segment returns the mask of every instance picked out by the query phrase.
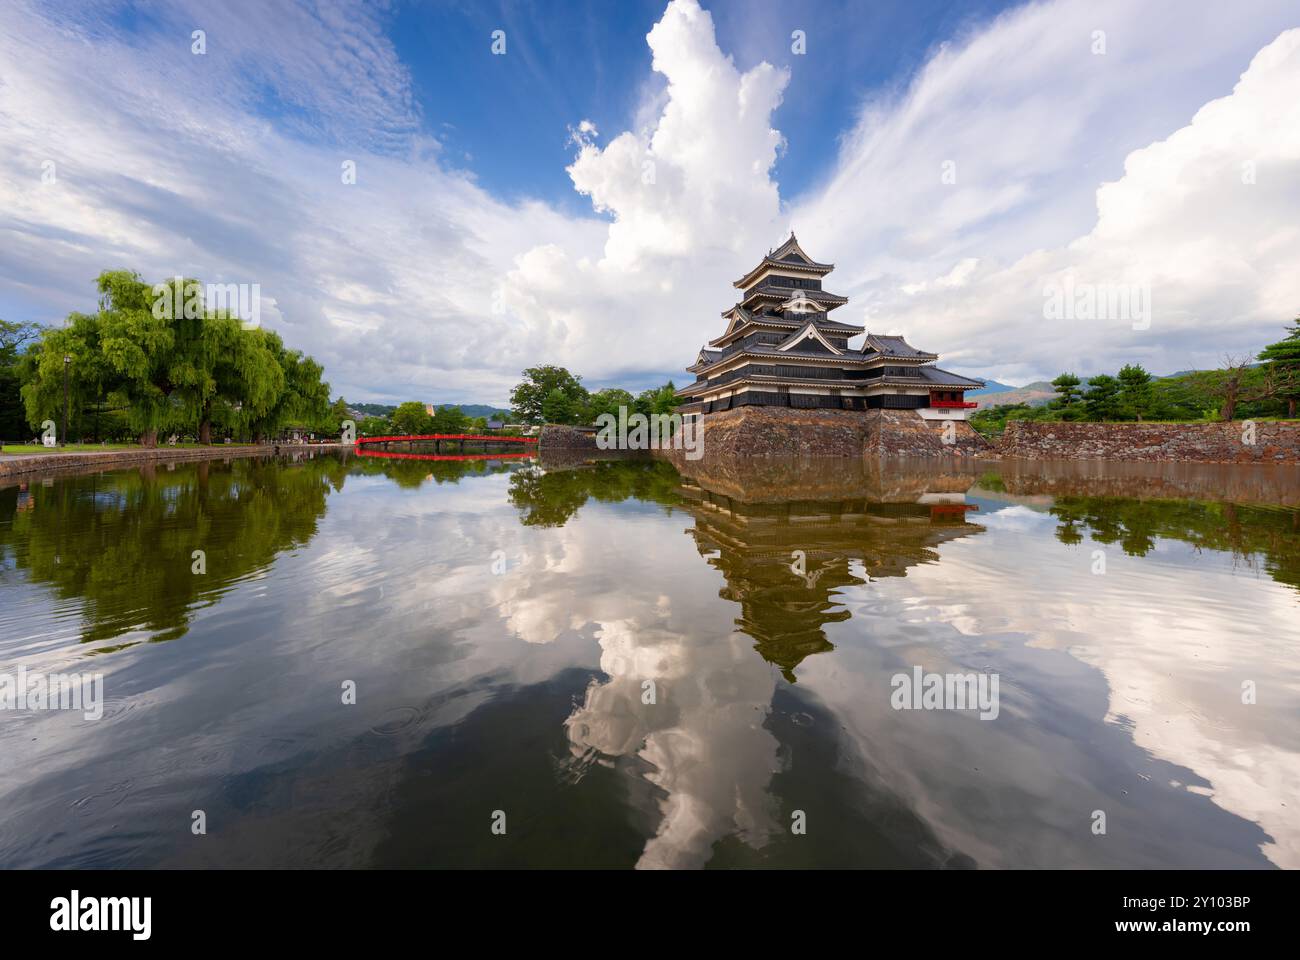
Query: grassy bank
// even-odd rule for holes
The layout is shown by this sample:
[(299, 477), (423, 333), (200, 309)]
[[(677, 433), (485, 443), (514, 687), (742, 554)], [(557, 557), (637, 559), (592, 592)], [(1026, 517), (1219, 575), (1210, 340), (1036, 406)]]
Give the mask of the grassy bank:
[(0, 455), (52, 455), (57, 454), (133, 450), (147, 450), (215, 448), (224, 448), (240, 446), (248, 446), (252, 444), (203, 444), (195, 443), (161, 444), (156, 447), (149, 448), (133, 443), (103, 443), (99, 444), (69, 444), (65, 446), (51, 447), (28, 444), (6, 444), (0, 447)]

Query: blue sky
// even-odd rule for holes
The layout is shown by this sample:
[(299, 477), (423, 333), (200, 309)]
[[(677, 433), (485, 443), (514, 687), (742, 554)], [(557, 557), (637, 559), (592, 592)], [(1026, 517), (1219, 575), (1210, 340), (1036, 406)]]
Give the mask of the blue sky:
[[(487, 189), (507, 198), (539, 197), (579, 215), (590, 211), (563, 170), (573, 158), (568, 129), (587, 118), (603, 130), (629, 127), (645, 99), (663, 90), (663, 82), (652, 77), (645, 35), (664, 12), (662, 0), (550, 0), (546, 2), (453, 2), (401, 4), (388, 32), (401, 59), (410, 66), (426, 130), (444, 144), (449, 161), (470, 170)], [(789, 141), (773, 171), (785, 191), (797, 195), (833, 166), (837, 139), (853, 122), (858, 106), (871, 91), (904, 84), (934, 46), (1008, 7), (1011, 3), (975, 2), (956, 5), (932, 0), (832, 2), (813, 0), (728, 0), (709, 4), (719, 42), (743, 71), (763, 61), (792, 70), (792, 80), (773, 120)], [(506, 30), (509, 56), (484, 58), (482, 46), (494, 29)], [(803, 57), (792, 54), (791, 35), (799, 28), (812, 37), (811, 48)]]
[[(1157, 373), (1219, 364), (1275, 340), (1300, 309), (1300, 13), (1291, 0), (1257, 0), (1230, 8), (1204, 0), (1049, 0), (1028, 4), (734, 0), (364, 3), (359, 0), (94, 0), (67, 4), (9, 0), (0, 24), (0, 317), (53, 323), (94, 305), (93, 278), (106, 267), (259, 285), (262, 322), (321, 360), (335, 391), (353, 400), (503, 403), (526, 365), (563, 363), (594, 386), (682, 382), (700, 344), (717, 335), (737, 277), (794, 229), (812, 255), (838, 265), (826, 285), (851, 299), (836, 318), (907, 337), (956, 371), (1018, 384), (1072, 370), (1085, 377), (1139, 361)], [(1084, 289), (1144, 291), (1150, 317), (1054, 320), (1044, 301), (1065, 282)], [(492, 55), (491, 33), (506, 31), (506, 55)], [(792, 52), (792, 31), (805, 32), (806, 53)]]

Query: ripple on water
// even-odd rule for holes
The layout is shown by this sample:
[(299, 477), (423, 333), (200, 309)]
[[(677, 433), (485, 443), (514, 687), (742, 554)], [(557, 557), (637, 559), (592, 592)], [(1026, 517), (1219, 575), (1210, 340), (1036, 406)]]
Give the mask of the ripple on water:
[(118, 722), (137, 709), (139, 705), (139, 701), (133, 698), (106, 698), (103, 703), (103, 715), (98, 721), (92, 721), (98, 724), (110, 724)]
[(201, 751), (185, 750), (171, 752), (168, 756), (151, 764), (150, 772), (155, 777), (164, 777), (175, 773), (199, 770), (213, 766), (229, 754), (230, 750), (223, 748), (209, 748)]
[(128, 778), (109, 785), (101, 790), (84, 796), (72, 801), (69, 805), (78, 816), (88, 816), (106, 807), (111, 808), (119, 806), (128, 796), (133, 785), (133, 780)]
[(370, 728), (370, 732), (379, 736), (394, 737), (419, 726), (425, 721), (426, 716), (421, 710), (411, 706), (394, 707), (385, 712), (380, 722)]

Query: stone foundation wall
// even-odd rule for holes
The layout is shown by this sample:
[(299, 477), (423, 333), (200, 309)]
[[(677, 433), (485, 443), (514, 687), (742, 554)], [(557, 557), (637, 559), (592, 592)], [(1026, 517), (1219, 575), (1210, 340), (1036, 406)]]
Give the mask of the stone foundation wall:
[(1012, 459), (1040, 459), (1225, 463), (1267, 462), (1272, 463), (1300, 463), (1300, 423), (1262, 422), (1254, 424), (1254, 444), (1245, 442), (1247, 426), (1244, 422), (1176, 424), (1158, 423), (1083, 423), (1010, 421), (998, 449), (999, 456)]
[(747, 407), (705, 415), (704, 420), (703, 451), (705, 459), (745, 457), (861, 457), (867, 437), (866, 415), (860, 411)]
[(548, 451), (561, 452), (589, 452), (594, 454), (603, 452), (597, 446), (595, 432), (580, 430), (574, 427), (561, 425), (546, 425), (541, 430), (538, 440), (538, 452)]
[[(987, 456), (993, 453), (992, 444), (965, 421), (926, 420), (914, 411), (892, 410), (873, 410), (868, 413), (868, 435), (866, 452), (890, 456), (928, 457), (933, 456)], [(952, 424), (949, 434), (954, 440), (950, 443), (943, 443), (946, 423)]]
[[(1117, 424), (1011, 421), (998, 445), (992, 444), (964, 421), (926, 420), (911, 410), (817, 410), (748, 406), (704, 416), (703, 459), (786, 458), (859, 458), (867, 454), (894, 457), (1002, 458), (1030, 460), (1087, 460), (1213, 463), (1300, 463), (1300, 423), (1255, 422), (1253, 444), (1244, 442), (1244, 422), (1180, 424), (1121, 423)], [(606, 456), (597, 448), (594, 433), (550, 425), (542, 430), (540, 450)], [(685, 459), (680, 451), (655, 451), (673, 462)], [(953, 443), (944, 443), (945, 425), (950, 423)]]
[[(943, 443), (943, 421), (927, 421), (911, 410), (878, 410), (860, 411), (825, 409), (802, 409), (749, 406), (704, 416), (704, 460), (764, 457), (795, 458), (860, 458), (866, 455), (929, 457), (938, 456), (979, 456), (992, 454), (992, 445), (964, 421), (953, 421), (954, 444)], [(684, 459), (679, 451), (664, 451), (660, 454), (675, 462)]]

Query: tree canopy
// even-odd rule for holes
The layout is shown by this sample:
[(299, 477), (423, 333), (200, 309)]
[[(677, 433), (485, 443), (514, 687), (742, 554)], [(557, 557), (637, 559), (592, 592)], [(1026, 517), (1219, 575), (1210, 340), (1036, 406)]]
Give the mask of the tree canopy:
[(591, 393), (582, 384), (582, 378), (559, 366), (547, 365), (523, 370), (523, 380), (511, 391), (512, 415), (523, 422), (531, 424), (558, 424), (591, 425), (603, 414), (617, 415), (620, 407), (626, 408), (629, 413), (658, 414), (671, 414), (679, 404), (672, 380), (661, 386), (645, 390), (635, 396), (624, 388), (608, 387)]
[[(581, 379), (560, 366), (544, 365), (523, 370), (523, 380), (511, 391), (511, 402), (513, 415), (524, 423), (539, 424), (547, 421), (544, 406), (549, 398), (553, 412), (562, 408), (556, 405), (562, 404), (567, 415), (572, 415), (575, 404), (585, 404), (589, 394), (581, 383)], [(558, 391), (559, 398), (551, 397)], [(569, 422), (564, 420), (552, 422)]]
[(74, 435), (87, 433), (85, 411), (93, 405), (97, 416), (104, 404), (118, 411), (126, 426), (146, 445), (154, 445), (163, 430), (194, 434), (200, 442), (210, 442), (214, 425), (222, 425), (229, 433), (264, 438), (291, 423), (317, 428), (329, 423), (329, 385), (321, 380), (322, 366), (298, 351), (286, 349), (277, 333), (246, 326), (227, 311), (210, 309), (204, 304), (199, 280), (176, 279), (157, 285), (147, 284), (134, 272), (118, 270), (104, 272), (97, 278), (98, 310), (94, 314), (72, 313), (62, 328), (47, 328), (19, 363), (22, 399), (28, 425), (35, 427), (47, 418), (60, 422), (66, 374), (69, 403), (78, 413), (68, 427)]
[(1258, 359), (1265, 361), (1275, 376), (1276, 396), (1287, 404), (1287, 417), (1295, 418), (1297, 401), (1300, 400), (1300, 318), (1297, 318), (1288, 330), (1288, 335), (1282, 340), (1266, 346), (1258, 355)]

